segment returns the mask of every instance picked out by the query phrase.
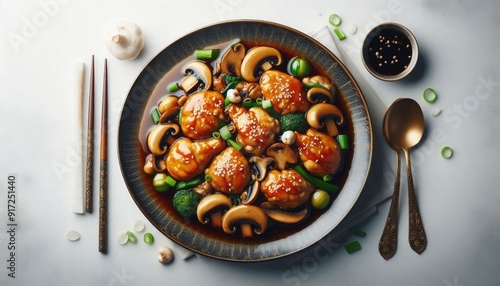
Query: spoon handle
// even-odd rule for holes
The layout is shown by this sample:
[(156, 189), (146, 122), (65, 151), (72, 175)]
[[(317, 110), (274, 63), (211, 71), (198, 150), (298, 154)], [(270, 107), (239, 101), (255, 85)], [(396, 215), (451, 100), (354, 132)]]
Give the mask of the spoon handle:
[(397, 247), (397, 235), (398, 209), (399, 200), (400, 184), (400, 152), (396, 151), (397, 164), (394, 187), (391, 203), (388, 215), (382, 235), (379, 242), (379, 252), (383, 258), (387, 260), (391, 258), (395, 254)]
[(408, 150), (404, 150), (406, 158), (407, 175), (408, 185), (409, 212), (409, 242), (412, 249), (420, 255), (425, 249), (427, 244), (427, 240), (425, 231), (422, 222), (418, 206), (415, 192), (414, 188), (412, 172), (411, 167), (410, 155)]

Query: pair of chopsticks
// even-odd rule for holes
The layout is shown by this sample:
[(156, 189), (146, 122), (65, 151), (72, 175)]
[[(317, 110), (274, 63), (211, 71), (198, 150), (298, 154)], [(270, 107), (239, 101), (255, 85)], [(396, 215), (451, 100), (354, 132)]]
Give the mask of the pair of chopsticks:
[[(99, 233), (98, 248), (100, 253), (107, 253), (107, 178), (107, 95), (107, 58), (104, 61), (104, 71), (102, 100), (100, 144), (100, 171), (99, 194)], [(93, 167), (94, 139), (94, 56), (92, 56), (90, 81), (88, 114), (87, 149), (86, 182), (85, 207), (87, 212), (91, 213), (93, 209)]]

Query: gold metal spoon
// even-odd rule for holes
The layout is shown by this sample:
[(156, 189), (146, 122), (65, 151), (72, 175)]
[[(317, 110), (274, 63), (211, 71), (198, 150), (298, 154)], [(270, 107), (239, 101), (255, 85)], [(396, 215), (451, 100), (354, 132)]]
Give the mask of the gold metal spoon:
[[(391, 145), (397, 146), (405, 152), (408, 187), (409, 211), (409, 242), (412, 249), (419, 254), (425, 250), (427, 244), (427, 240), (420, 215), (415, 192), (411, 168), (411, 163), (409, 150), (417, 144), (422, 137), (424, 130), (424, 119), (422, 111), (417, 102), (412, 99), (404, 98), (396, 101), (390, 106), (386, 114), (387, 120), (387, 127), (384, 123), (384, 129), (387, 129), (387, 135)], [(398, 149), (394, 150), (399, 153)]]
[[(389, 130), (389, 118), (392, 118), (392, 111), (394, 103), (389, 108), (386, 113), (383, 120), (383, 129), (384, 137), (391, 148), (396, 151), (396, 155), (397, 163), (394, 188), (388, 215), (382, 235), (379, 242), (379, 252), (384, 259), (388, 260), (395, 254), (397, 247), (398, 211), (400, 184), (400, 154), (401, 148), (393, 144), (390, 138), (388, 130)], [(400, 100), (399, 98), (396, 102)]]

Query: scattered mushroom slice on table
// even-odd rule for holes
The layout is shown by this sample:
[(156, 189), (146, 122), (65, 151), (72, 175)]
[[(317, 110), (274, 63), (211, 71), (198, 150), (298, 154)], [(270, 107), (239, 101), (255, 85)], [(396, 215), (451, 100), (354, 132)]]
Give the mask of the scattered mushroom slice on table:
[(144, 46), (144, 43), (142, 31), (138, 25), (134, 23), (125, 21), (121, 21), (114, 24), (110, 27), (109, 37), (107, 41), (107, 45), (108, 49), (112, 55), (116, 58), (120, 60), (132, 60), (136, 58), (140, 53)]
[(239, 227), (243, 237), (249, 237), (253, 236), (253, 233), (257, 234), (261, 234), (266, 230), (268, 222), (268, 217), (264, 210), (257, 206), (253, 205), (239, 205), (229, 209), (225, 214), (222, 221), (222, 225), (224, 232), (230, 234), (234, 234)]
[(332, 104), (326, 103), (319, 103), (312, 106), (308, 111), (306, 115), (307, 122), (312, 128), (320, 129), (326, 126), (327, 132), (329, 136), (333, 137), (338, 135), (338, 126), (342, 126), (344, 123), (344, 117), (342, 113), (338, 107)]

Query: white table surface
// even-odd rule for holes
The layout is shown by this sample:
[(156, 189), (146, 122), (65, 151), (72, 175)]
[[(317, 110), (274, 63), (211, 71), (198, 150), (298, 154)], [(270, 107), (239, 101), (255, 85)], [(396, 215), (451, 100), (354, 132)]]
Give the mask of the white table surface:
[[(30, 1), (0, 0), (0, 285), (446, 285), (500, 285), (500, 193), (498, 187), (500, 152), (500, 65), (498, 28), (500, 24), (499, 2), (470, 0), (456, 1), (404, 0), (350, 1), (242, 1), (238, 0), (182, 1), (142, 1), (118, 0), (108, 1), (44, 0)], [(358, 239), (363, 249), (349, 256), (342, 248), (334, 249), (324, 243), (322, 252), (310, 252), (297, 259), (245, 264), (221, 261), (200, 256), (187, 260), (176, 258), (169, 266), (157, 263), (157, 248), (168, 242), (144, 217), (129, 195), (120, 171), (117, 154), (117, 130), (122, 107), (130, 86), (141, 69), (157, 52), (183, 35), (206, 25), (233, 19), (260, 19), (282, 23), (307, 33), (323, 27), (334, 12), (342, 16), (342, 26), (348, 37), (341, 44), (386, 105), (399, 97), (412, 97), (421, 104), (426, 120), (426, 137), (412, 152), (413, 172), (422, 217), (429, 241), (424, 254), (415, 254), (407, 244), (408, 214), (406, 187), (403, 183), (400, 207), (399, 246), (395, 256), (387, 262), (378, 254), (378, 242), (390, 204), (383, 204), (376, 215), (359, 227), (367, 233), (365, 238), (348, 237), (347, 241)], [(72, 62), (79, 60), (89, 63), (91, 54), (96, 56), (96, 126), (99, 122), (103, 58), (109, 58), (109, 252), (106, 256), (97, 251), (98, 213), (79, 215), (71, 213), (68, 180), (72, 164), (68, 149), (70, 145), (72, 78)], [(359, 45), (369, 28), (381, 21), (396, 21), (408, 27), (417, 37), (420, 47), (423, 72), (400, 82), (383, 82), (371, 77), (363, 67), (359, 57)], [(135, 21), (143, 30), (146, 44), (140, 56), (134, 61), (118, 61), (107, 52), (103, 33), (108, 23), (117, 20)], [(10, 235), (7, 218), (7, 174), (17, 174), (15, 253), (16, 260), (15, 279), (8, 276)], [(116, 241), (118, 234), (131, 228), (136, 219), (146, 222), (146, 229), (157, 238), (152, 246), (143, 243), (119, 245)], [(423, 100), (422, 91), (432, 86), (440, 96), (432, 106)], [(451, 145), (456, 153), (449, 161), (440, 157), (440, 148), (445, 145)], [(66, 232), (73, 228), (82, 235), (79, 241), (71, 242), (66, 239)], [(358, 32), (353, 36), (346, 31), (350, 24), (357, 24)], [(443, 112), (437, 117), (430, 115), (438, 106)], [(62, 165), (68, 166), (62, 171), (53, 168)]]

